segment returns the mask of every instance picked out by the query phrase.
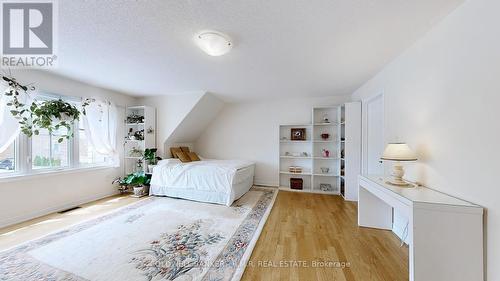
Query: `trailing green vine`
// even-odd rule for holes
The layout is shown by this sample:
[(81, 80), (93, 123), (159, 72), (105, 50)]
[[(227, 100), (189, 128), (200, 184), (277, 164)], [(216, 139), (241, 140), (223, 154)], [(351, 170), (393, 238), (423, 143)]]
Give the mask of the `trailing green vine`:
[(81, 114), (86, 115), (85, 107), (90, 104), (90, 99), (87, 99), (82, 102), (82, 109), (80, 112), (76, 106), (61, 99), (55, 100), (38, 101), (34, 100), (31, 104), (25, 104), (20, 99), (22, 96), (29, 97), (29, 92), (35, 89), (33, 86), (23, 85), (16, 81), (14, 78), (3, 76), (1, 77), (9, 86), (3, 94), (11, 99), (5, 104), (10, 108), (10, 112), (18, 121), (21, 128), (21, 132), (30, 137), (40, 134), (40, 130), (45, 129), (51, 134), (58, 131), (62, 128), (67, 129), (64, 134), (59, 135), (58, 142), (60, 143), (74, 136), (73, 125), (80, 120)]

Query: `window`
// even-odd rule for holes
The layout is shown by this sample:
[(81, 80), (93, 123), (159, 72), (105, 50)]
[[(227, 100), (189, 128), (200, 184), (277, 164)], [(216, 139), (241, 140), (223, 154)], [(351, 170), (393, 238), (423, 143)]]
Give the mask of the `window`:
[(13, 142), (6, 150), (1, 153), (0, 154), (0, 175), (8, 173), (10, 173), (16, 170), (16, 142)]
[[(66, 135), (67, 129), (63, 127), (51, 133), (45, 129), (39, 130), (39, 134), (28, 138), (25, 134), (20, 134), (16, 141), (12, 144), (4, 151), (0, 153), (0, 177), (8, 177), (14, 175), (22, 175), (71, 168), (81, 168), (112, 165), (111, 157), (97, 153), (88, 139), (86, 135), (82, 119), (80, 122), (74, 126), (75, 130), (74, 137), (69, 139), (64, 138), (59, 142), (61, 136)], [(37, 100), (48, 100), (62, 97), (42, 94), (37, 94)], [(79, 99), (71, 98), (66, 98), (66, 100), (78, 106), (80, 102)], [(4, 129), (0, 124), (0, 131)]]
[(39, 169), (62, 168), (69, 166), (69, 142), (66, 138), (60, 143), (58, 142), (59, 136), (64, 135), (66, 131), (66, 128), (62, 128), (57, 131), (55, 131), (51, 134), (45, 129), (40, 131), (40, 135), (33, 135), (31, 140), (32, 162), (32, 169), (36, 170)]
[(84, 166), (103, 165), (107, 163), (107, 157), (96, 152), (95, 150), (87, 138), (83, 124), (83, 120), (80, 120), (79, 125), (78, 135), (79, 147), (79, 163)]

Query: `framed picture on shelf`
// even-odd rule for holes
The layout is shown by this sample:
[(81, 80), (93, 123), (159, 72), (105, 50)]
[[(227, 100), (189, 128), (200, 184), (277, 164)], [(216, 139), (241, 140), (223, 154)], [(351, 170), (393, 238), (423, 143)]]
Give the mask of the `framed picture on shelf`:
[(306, 129), (304, 128), (291, 128), (291, 140), (294, 141), (305, 141), (306, 139)]

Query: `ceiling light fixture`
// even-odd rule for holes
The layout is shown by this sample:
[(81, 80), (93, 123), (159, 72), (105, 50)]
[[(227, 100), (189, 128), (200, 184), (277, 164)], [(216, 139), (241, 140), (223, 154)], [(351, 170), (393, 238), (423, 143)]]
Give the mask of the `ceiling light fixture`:
[(227, 35), (217, 31), (205, 31), (196, 35), (195, 41), (199, 48), (211, 56), (220, 56), (225, 54), (230, 51), (232, 47), (232, 43)]

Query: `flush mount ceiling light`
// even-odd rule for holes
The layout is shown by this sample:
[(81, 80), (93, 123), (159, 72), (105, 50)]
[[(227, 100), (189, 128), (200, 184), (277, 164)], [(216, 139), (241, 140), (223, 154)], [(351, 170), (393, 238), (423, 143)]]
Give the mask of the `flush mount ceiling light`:
[(211, 56), (220, 56), (225, 54), (230, 51), (232, 47), (232, 43), (229, 37), (221, 32), (213, 31), (204, 31), (196, 35), (195, 41), (199, 48)]

